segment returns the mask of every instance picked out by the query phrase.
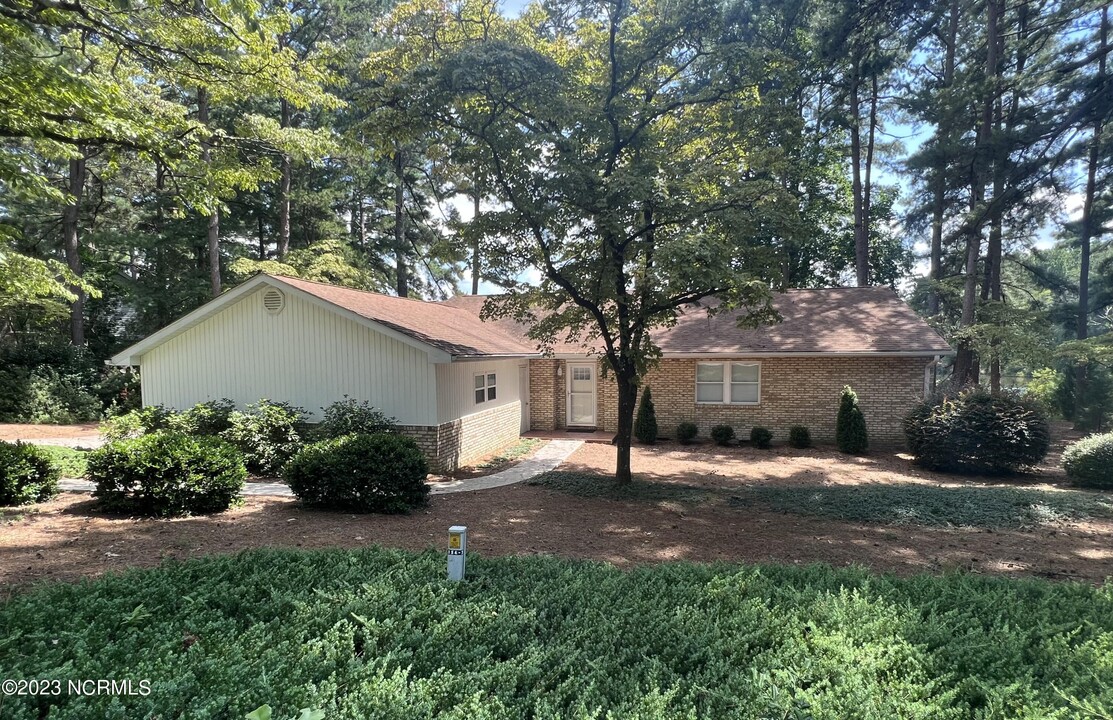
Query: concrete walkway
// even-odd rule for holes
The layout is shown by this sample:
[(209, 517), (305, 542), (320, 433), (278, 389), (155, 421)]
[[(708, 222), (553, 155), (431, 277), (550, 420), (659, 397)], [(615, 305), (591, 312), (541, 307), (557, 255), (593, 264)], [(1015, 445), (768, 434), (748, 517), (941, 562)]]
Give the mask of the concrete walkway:
[[(431, 486), (431, 495), (448, 494), (489, 489), (518, 483), (554, 469), (584, 443), (578, 440), (552, 440), (532, 456), (505, 470), (486, 476), (445, 483), (436, 483)], [(245, 484), (243, 495), (248, 496), (271, 496), (292, 497), (293, 493), (284, 482), (250, 482)], [(96, 488), (93, 482), (77, 479), (62, 479), (59, 484), (61, 490), (71, 492), (91, 492)]]

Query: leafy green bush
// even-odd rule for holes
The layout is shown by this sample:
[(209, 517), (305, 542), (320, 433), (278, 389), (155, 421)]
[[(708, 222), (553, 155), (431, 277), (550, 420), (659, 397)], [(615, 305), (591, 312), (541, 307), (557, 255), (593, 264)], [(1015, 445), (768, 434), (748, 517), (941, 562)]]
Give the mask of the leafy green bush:
[(392, 434), (366, 435), (354, 434), (307, 445), (285, 465), (283, 476), (293, 493), (308, 506), (360, 512), (403, 513), (426, 504), (429, 488), (425, 481), (428, 471), (424, 455), (413, 438)]
[(297, 453), (301, 446), (305, 414), (303, 409), (284, 403), (264, 399), (248, 407), (247, 412), (233, 411), (230, 416), (231, 427), (221, 435), (236, 446), (242, 453), (248, 469), (255, 473), (274, 476), (278, 474), (286, 463)]
[(105, 367), (95, 352), (58, 342), (18, 341), (0, 343), (0, 422), (27, 422), (66, 423), (96, 420), (108, 411), (114, 414), (122, 407), (130, 408), (138, 403), (138, 379), (134, 373)]
[(369, 435), (396, 432), (397, 420), (386, 415), (372, 406), (366, 401), (357, 401), (346, 396), (343, 400), (335, 402), (323, 409), (323, 420), (311, 431), (311, 437), (316, 440), (333, 439), (352, 434), (365, 434)]
[(22, 505), (46, 500), (57, 494), (60, 471), (49, 455), (37, 446), (20, 443), (11, 443), (0, 441), (0, 506)]
[(788, 443), (791, 447), (801, 449), (811, 447), (811, 442), (810, 433), (807, 427), (798, 425), (790, 426)]
[(754, 447), (761, 449), (770, 449), (773, 435), (771, 431), (764, 427), (756, 426), (752, 428), (750, 435), (750, 440)]
[(106, 419), (100, 426), (100, 433), (109, 441), (116, 441), (135, 438), (148, 433), (172, 429), (177, 414), (161, 405), (145, 407)]
[(170, 427), (176, 431), (193, 435), (218, 436), (232, 427), (231, 416), (235, 409), (234, 401), (224, 398), (220, 400), (201, 402), (186, 410), (173, 416), (170, 420)]
[(218, 512), (228, 509), (239, 497), (247, 474), (241, 455), (233, 446), (216, 437), (198, 437), (166, 431), (161, 431), (139, 437), (113, 442), (90, 453), (87, 460), (87, 478), (97, 484), (94, 495), (107, 510), (138, 515), (163, 517)]
[(698, 427), (695, 423), (689, 422), (682, 422), (677, 426), (676, 436), (678, 441), (682, 444), (689, 444), (698, 436)]
[(76, 423), (96, 420), (100, 417), (103, 408), (100, 401), (89, 389), (83, 376), (79, 374), (61, 372), (49, 367), (35, 369), (32, 373), (28, 387), (28, 395), (21, 419), (26, 422), (37, 423)]
[(1067, 446), (1062, 457), (1063, 466), (1069, 479), (1074, 483), (1081, 486), (1108, 489), (1113, 488), (1113, 433), (1091, 435)]
[(647, 386), (640, 397), (633, 429), (635, 436), (639, 442), (646, 444), (654, 444), (658, 436), (658, 426), (653, 402), (651, 394), (651, 388)]
[(297, 718), (301, 708), (325, 708), (329, 720), (370, 718), (683, 718), (1047, 718), (1104, 717), (1113, 705), (1113, 684), (1107, 672), (1113, 624), (1108, 588), (1078, 583), (990, 578), (958, 573), (904, 577), (822, 566), (669, 563), (627, 567), (542, 556), (469, 557), (466, 582), (446, 583), (442, 551), (375, 550), (265, 550), (205, 557), (68, 584), (38, 587), (0, 603), (0, 666), (13, 678), (73, 678), (112, 677), (126, 667), (153, 684), (150, 695), (14, 695), (4, 698), (3, 717), (61, 720), (143, 717), (236, 720), (266, 703), (280, 720)]
[(1013, 472), (1038, 463), (1045, 457), (1050, 445), (1050, 429), (1045, 413), (1034, 404), (1010, 394), (994, 394), (982, 389), (971, 389), (954, 396), (945, 395), (918, 404), (904, 421), (904, 428), (910, 450), (919, 465), (934, 470), (976, 473), (1000, 473)]
[(836, 442), (838, 449), (842, 452), (850, 454), (864, 454), (868, 449), (868, 439), (866, 423), (858, 403), (857, 395), (850, 386), (845, 386), (840, 397), (840, 403), (836, 421)]
[(711, 428), (710, 435), (713, 441), (717, 444), (723, 446), (729, 445), (734, 438), (735, 434), (733, 427), (729, 425), (716, 425)]

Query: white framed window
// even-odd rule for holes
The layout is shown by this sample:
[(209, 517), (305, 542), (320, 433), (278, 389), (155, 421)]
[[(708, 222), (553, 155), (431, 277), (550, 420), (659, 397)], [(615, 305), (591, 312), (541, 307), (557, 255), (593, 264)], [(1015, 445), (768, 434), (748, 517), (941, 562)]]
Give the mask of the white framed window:
[(474, 376), (475, 400), (476, 405), (485, 402), (495, 400), (497, 395), (496, 390), (496, 374), (492, 373), (486, 374), (477, 374)]
[(696, 365), (696, 392), (695, 399), (697, 404), (722, 404), (755, 405), (760, 404), (760, 362), (701, 362)]

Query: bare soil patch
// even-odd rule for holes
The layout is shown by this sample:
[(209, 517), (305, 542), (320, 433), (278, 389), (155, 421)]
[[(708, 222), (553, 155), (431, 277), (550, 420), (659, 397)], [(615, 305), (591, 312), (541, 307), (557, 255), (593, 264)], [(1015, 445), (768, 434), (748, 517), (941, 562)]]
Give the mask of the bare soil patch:
[(99, 439), (98, 423), (97, 422), (69, 425), (37, 424), (0, 424), (0, 440), (10, 442), (17, 440), (29, 442), (44, 439)]
[[(220, 515), (174, 520), (144, 520), (108, 517), (98, 512), (88, 495), (66, 494), (48, 503), (3, 512), (0, 521), (0, 580), (6, 592), (39, 581), (79, 579), (132, 566), (150, 566), (169, 558), (184, 558), (261, 547), (362, 547), (374, 544), (411, 549), (444, 548), (449, 525), (468, 525), (470, 549), (484, 555), (545, 554), (600, 560), (622, 566), (675, 560), (855, 564), (900, 574), (955, 569), (1005, 576), (1032, 576), (1100, 582), (1113, 574), (1113, 522), (1095, 521), (1005, 530), (885, 525), (847, 522), (774, 511), (759, 504), (743, 506), (714, 502), (691, 503), (578, 497), (543, 487), (517, 485), (497, 489), (433, 497), (428, 508), (408, 516), (362, 516), (306, 510), (294, 499), (259, 497)], [(744, 448), (664, 445), (633, 450), (634, 471), (650, 481), (719, 488), (750, 485), (898, 483), (1001, 484), (1056, 487), (1063, 479), (1048, 472), (1008, 479), (953, 478), (917, 470), (902, 455), (877, 453), (865, 458), (845, 457), (830, 449), (761, 451)], [(614, 462), (614, 447), (589, 444), (578, 450), (560, 470), (610, 472)]]

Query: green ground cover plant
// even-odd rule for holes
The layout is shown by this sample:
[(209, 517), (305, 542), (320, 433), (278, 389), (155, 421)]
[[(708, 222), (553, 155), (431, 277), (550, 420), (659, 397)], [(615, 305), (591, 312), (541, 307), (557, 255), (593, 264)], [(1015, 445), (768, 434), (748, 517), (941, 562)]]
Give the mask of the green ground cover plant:
[(1113, 633), (1113, 601), (1108, 587), (951, 574), (898, 579), (861, 570), (824, 567), (668, 564), (624, 570), (601, 564), (541, 557), (470, 558), (465, 583), (446, 583), (442, 552), (264, 550), (198, 559), (81, 583), (49, 585), (0, 604), (0, 667), (15, 678), (135, 677), (152, 681), (149, 696), (4, 697), (3, 716), (12, 720), (156, 717), (204, 720), (242, 718), (266, 703), (277, 720), (296, 718), (303, 707), (321, 711), (330, 720), (365, 718), (813, 718), (1081, 718), (1084, 702), (1101, 716), (1113, 709), (1110, 650)]
[(62, 477), (71, 478), (83, 478), (86, 472), (86, 460), (89, 451), (61, 446), (43, 445), (36, 445), (39, 451), (49, 458), (58, 469)]

